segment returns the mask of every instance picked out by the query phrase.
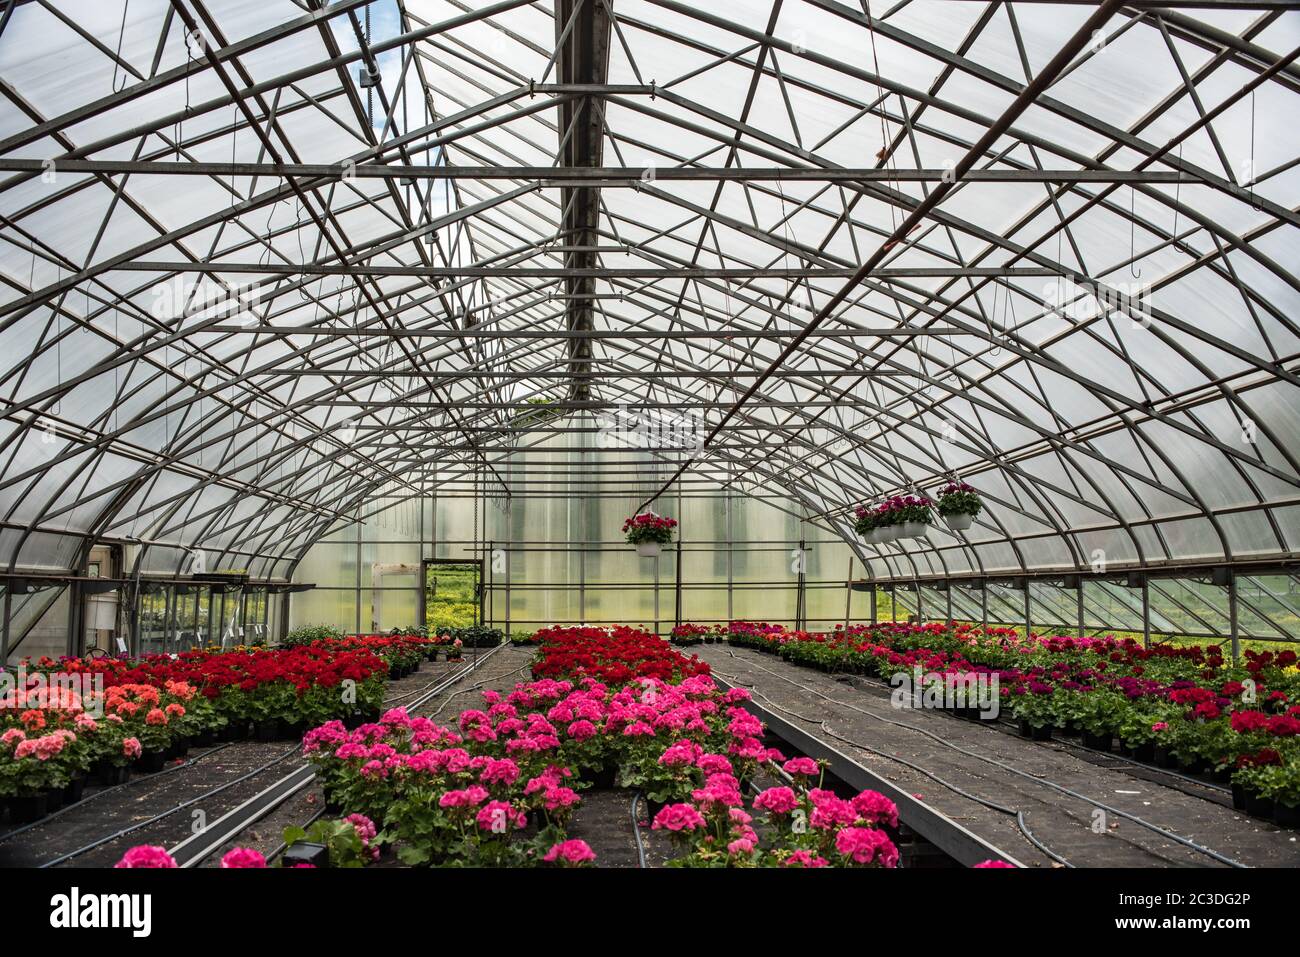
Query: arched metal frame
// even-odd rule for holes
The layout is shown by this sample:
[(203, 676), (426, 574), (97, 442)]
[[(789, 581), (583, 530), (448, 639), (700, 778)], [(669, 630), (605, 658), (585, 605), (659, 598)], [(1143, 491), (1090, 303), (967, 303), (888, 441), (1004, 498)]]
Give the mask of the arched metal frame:
[[(1292, 561), (1300, 534), (1300, 422), (1296, 256), (1300, 15), (1280, 2), (1074, 3), (776, 0), (758, 10), (740, 0), (501, 0), (495, 3), (141, 0), (127, 6), (12, 1), (0, 16), (0, 281), (0, 558), (6, 571), (79, 568), (96, 540), (139, 541), (137, 572), (182, 573), (194, 547), (263, 579), (285, 579), (309, 546), (380, 495), (470, 494), (480, 477), (492, 494), (545, 494), (544, 476), (507, 477), (543, 430), (515, 425), (530, 398), (567, 412), (549, 431), (573, 431), (614, 406), (693, 413), (717, 436), (678, 470), (677, 482), (730, 489), (742, 475), (798, 504), (809, 521), (844, 537), (877, 580), (1085, 572), (1102, 552), (1114, 566), (1152, 569)], [(857, 544), (845, 517), (851, 505), (955, 475), (980, 486), (988, 507), (975, 529), (902, 548)]]

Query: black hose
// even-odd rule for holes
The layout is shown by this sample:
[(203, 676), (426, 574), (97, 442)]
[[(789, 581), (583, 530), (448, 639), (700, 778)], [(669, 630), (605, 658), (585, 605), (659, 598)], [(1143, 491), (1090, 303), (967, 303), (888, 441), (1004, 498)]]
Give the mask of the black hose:
[(638, 864), (641, 869), (647, 869), (648, 866), (639, 821), (638, 807), (643, 795), (642, 790), (637, 790), (633, 796), (631, 806), (631, 818), (638, 858)]

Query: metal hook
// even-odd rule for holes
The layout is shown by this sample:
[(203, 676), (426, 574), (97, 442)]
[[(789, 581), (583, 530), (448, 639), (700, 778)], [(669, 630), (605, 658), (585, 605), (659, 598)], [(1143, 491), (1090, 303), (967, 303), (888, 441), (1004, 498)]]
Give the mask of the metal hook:
[(129, 84), (129, 77), (126, 71), (122, 70), (122, 83), (119, 88), (117, 81), (127, 13), (129, 6), (129, 0), (124, 0), (122, 19), (120, 24), (119, 35), (114, 61), (114, 70), (111, 85), (114, 93), (121, 93)]

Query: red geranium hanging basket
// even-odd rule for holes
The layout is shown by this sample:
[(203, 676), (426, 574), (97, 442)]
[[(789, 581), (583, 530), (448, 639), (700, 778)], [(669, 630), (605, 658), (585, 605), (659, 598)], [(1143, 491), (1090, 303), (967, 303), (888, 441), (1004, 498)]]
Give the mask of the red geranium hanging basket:
[(674, 530), (679, 523), (674, 519), (659, 516), (652, 512), (645, 512), (629, 518), (624, 522), (622, 530), (628, 543), (635, 546), (639, 555), (643, 557), (657, 557), (660, 553), (661, 547), (672, 542)]

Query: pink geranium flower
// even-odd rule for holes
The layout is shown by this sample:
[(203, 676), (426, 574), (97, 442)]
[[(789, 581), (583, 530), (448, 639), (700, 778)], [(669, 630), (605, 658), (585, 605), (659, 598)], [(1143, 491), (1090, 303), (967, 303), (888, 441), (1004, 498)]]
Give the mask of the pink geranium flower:
[(116, 869), (147, 868), (171, 869), (179, 866), (163, 846), (139, 845), (129, 849), (115, 866)]
[(255, 849), (236, 847), (223, 856), (219, 866), (224, 869), (247, 868), (266, 868), (267, 864), (265, 857)]
[(554, 844), (543, 857), (543, 861), (550, 863), (556, 863), (569, 866), (580, 866), (595, 860), (596, 856), (589, 846), (582, 840), (572, 839)]

